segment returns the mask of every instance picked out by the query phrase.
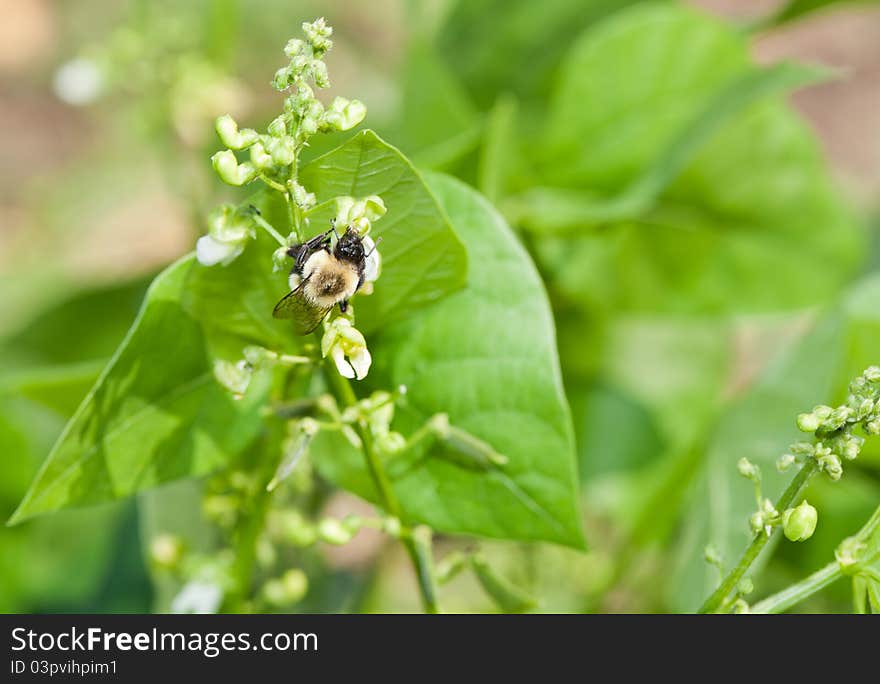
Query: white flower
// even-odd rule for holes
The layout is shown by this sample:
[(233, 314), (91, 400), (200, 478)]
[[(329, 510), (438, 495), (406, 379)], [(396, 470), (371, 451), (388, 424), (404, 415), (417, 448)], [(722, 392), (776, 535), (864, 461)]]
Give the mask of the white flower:
[(327, 325), (322, 340), (322, 356), (332, 358), (341, 376), (351, 379), (363, 379), (368, 374), (372, 359), (364, 337), (347, 318), (336, 318)]
[(255, 229), (251, 218), (230, 205), (223, 205), (211, 213), (208, 220), (208, 235), (202, 237), (197, 241), (196, 254), (198, 261), (205, 266), (212, 266), (218, 264), (227, 265), (241, 254), (248, 241), (255, 237)]
[(213, 614), (219, 610), (223, 597), (223, 590), (218, 584), (200, 580), (195, 580), (186, 584), (172, 601), (171, 608), (171, 613), (198, 614)]
[(91, 59), (80, 57), (71, 60), (62, 65), (55, 73), (53, 80), (53, 89), (58, 98), (68, 104), (78, 106), (86, 105), (96, 100), (102, 91), (104, 80), (103, 75), (95, 61)]
[(381, 256), (379, 252), (376, 248), (375, 242), (368, 236), (363, 238), (364, 251), (368, 254), (365, 263), (364, 277), (365, 283), (371, 283), (377, 280), (381, 272)]
[(225, 266), (232, 262), (234, 259), (242, 253), (244, 246), (240, 244), (222, 242), (209, 235), (201, 237), (197, 242), (196, 247), (196, 253), (198, 261), (204, 266), (212, 266), (220, 263)]

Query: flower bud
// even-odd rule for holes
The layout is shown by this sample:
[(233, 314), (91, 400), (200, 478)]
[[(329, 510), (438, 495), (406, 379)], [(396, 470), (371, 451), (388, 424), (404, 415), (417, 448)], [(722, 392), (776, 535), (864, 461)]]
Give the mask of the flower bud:
[(737, 463), (737, 468), (740, 475), (752, 481), (756, 482), (760, 480), (760, 469), (746, 458), (742, 456)]
[(797, 416), (797, 428), (803, 432), (811, 433), (816, 431), (820, 427), (821, 422), (818, 416), (814, 413), (802, 413)]
[(241, 150), (253, 145), (258, 139), (258, 133), (252, 129), (247, 129), (239, 130), (238, 125), (230, 115), (224, 115), (217, 118), (215, 122), (215, 129), (220, 140), (224, 145), (232, 150)]
[(292, 58), (303, 51), (306, 45), (303, 40), (294, 38), (289, 40), (284, 49), (285, 56)]
[(839, 544), (835, 551), (835, 557), (842, 571), (846, 574), (852, 574), (853, 571), (858, 569), (862, 551), (866, 548), (866, 544), (856, 537), (848, 537)]
[(252, 368), (246, 361), (242, 360), (236, 363), (220, 359), (215, 361), (213, 369), (215, 377), (220, 384), (232, 393), (235, 398), (239, 399), (243, 397), (249, 385), (252, 375)]
[(871, 383), (875, 383), (880, 382), (880, 367), (876, 366), (869, 366), (863, 373), (864, 378)]
[(255, 168), (264, 171), (273, 167), (274, 163), (271, 155), (266, 150), (262, 143), (258, 141), (250, 147), (250, 156), (251, 162)]
[(338, 520), (331, 518), (325, 518), (320, 521), (318, 525), (318, 536), (325, 542), (336, 545), (343, 545), (348, 543), (353, 537), (355, 532)]
[(283, 116), (279, 116), (271, 121), (267, 128), (267, 132), (272, 136), (278, 138), (285, 137), (287, 134), (286, 124)]
[(272, 84), (276, 90), (282, 91), (289, 87), (293, 75), (290, 67), (286, 66), (278, 69), (273, 77)]
[(183, 543), (181, 539), (175, 535), (164, 533), (153, 538), (150, 543), (149, 551), (151, 560), (159, 567), (165, 569), (174, 569), (179, 563), (183, 555)]
[(290, 137), (276, 138), (273, 137), (268, 140), (267, 150), (275, 164), (281, 166), (286, 166), (292, 164), (296, 155), (295, 143)]
[(346, 98), (338, 97), (333, 100), (330, 106), (324, 113), (321, 123), (321, 130), (330, 130), (347, 131), (361, 123), (364, 119), (367, 113), (366, 106), (358, 100), (347, 100)]
[(304, 598), (308, 590), (308, 578), (302, 570), (295, 568), (288, 571), (278, 579), (272, 579), (266, 582), (262, 590), (263, 597), (269, 604), (279, 607), (296, 603)]
[(796, 462), (796, 457), (792, 454), (788, 453), (783, 455), (777, 460), (776, 465), (778, 472), (785, 472), (789, 468)]
[(791, 541), (804, 541), (810, 538), (815, 530), (818, 518), (817, 510), (805, 500), (799, 506), (786, 510), (783, 515), (783, 530), (786, 537)]
[(249, 162), (244, 162), (239, 164), (234, 154), (231, 150), (223, 150), (213, 155), (211, 159), (214, 168), (221, 180), (230, 185), (236, 186), (240, 186), (250, 182), (257, 176), (257, 169)]

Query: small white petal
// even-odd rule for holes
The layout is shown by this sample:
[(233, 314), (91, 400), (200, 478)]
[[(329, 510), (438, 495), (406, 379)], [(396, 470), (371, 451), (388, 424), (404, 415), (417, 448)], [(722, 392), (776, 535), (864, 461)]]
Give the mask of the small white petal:
[(212, 266), (220, 263), (226, 265), (235, 259), (243, 250), (243, 246), (230, 243), (219, 242), (209, 234), (198, 239), (196, 246), (196, 253), (198, 261), (205, 266)]
[(380, 275), (381, 267), (381, 257), (379, 251), (375, 248), (375, 244), (371, 238), (365, 237), (363, 240), (365, 251), (370, 255), (366, 257), (365, 264), (364, 279), (367, 283), (376, 281)]
[(99, 96), (103, 86), (103, 77), (97, 65), (93, 60), (86, 58), (75, 58), (62, 65), (55, 73), (53, 81), (53, 89), (56, 95), (63, 101), (69, 104), (79, 106), (91, 103)]
[(331, 357), (336, 365), (338, 371), (344, 378), (355, 379), (355, 371), (345, 358), (345, 353), (339, 345), (333, 347), (331, 353)]
[(371, 365), (371, 355), (367, 348), (363, 347), (351, 357), (350, 361), (351, 365), (354, 369), (357, 380), (363, 379), (367, 375)]

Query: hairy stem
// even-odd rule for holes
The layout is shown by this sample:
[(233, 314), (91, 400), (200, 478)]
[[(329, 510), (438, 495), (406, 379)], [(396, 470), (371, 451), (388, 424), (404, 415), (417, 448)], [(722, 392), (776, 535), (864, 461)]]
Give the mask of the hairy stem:
[[(408, 554), (416, 572), (423, 606), (426, 613), (438, 613), (431, 547), (430, 543), (410, 528), (402, 525), (400, 539)], [(367, 427), (358, 422), (354, 423), (354, 428), (360, 439), (368, 470), (378, 494), (382, 506), (388, 514), (398, 519), (401, 515), (401, 508), (382, 463), (374, 449), (371, 435)], [(332, 363), (328, 360), (325, 375), (337, 400), (345, 406), (352, 406), (357, 403), (357, 398), (349, 381), (338, 374)]]
[[(737, 564), (728, 574), (716, 590), (710, 595), (699, 609), (698, 613), (710, 613), (717, 612), (722, 606), (727, 598), (757, 558), (772, 536), (762, 532), (757, 534), (742, 556)], [(808, 458), (775, 505), (776, 510), (783, 511), (790, 507), (803, 490), (811, 477), (818, 470), (818, 465), (814, 458)]]

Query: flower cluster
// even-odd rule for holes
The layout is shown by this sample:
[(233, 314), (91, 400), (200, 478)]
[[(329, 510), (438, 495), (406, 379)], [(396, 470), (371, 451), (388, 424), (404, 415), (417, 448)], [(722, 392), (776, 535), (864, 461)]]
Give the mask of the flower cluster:
[[(333, 44), (329, 37), (333, 30), (321, 19), (302, 25), (307, 40), (292, 39), (284, 49), (290, 63), (277, 71), (272, 83), (277, 90), (289, 93), (283, 104), (283, 112), (270, 123), (264, 135), (252, 129), (241, 129), (231, 116), (225, 115), (217, 119), (215, 127), (219, 138), (228, 149), (217, 152), (212, 158), (214, 168), (222, 180), (231, 185), (240, 186), (260, 178), (270, 186), (288, 193), (302, 211), (307, 211), (314, 206), (315, 198), (297, 183), (290, 169), (296, 162), (298, 154), (311, 136), (319, 132), (346, 131), (358, 125), (366, 116), (366, 108), (360, 101), (338, 97), (326, 108), (315, 96), (312, 84), (318, 88), (326, 88), (330, 86), (323, 57)], [(249, 160), (239, 161), (234, 151), (249, 151)]]
[(845, 403), (835, 408), (824, 405), (817, 406), (811, 411), (797, 416), (797, 425), (801, 431), (814, 434), (816, 439), (815, 443), (799, 442), (792, 445), (788, 453), (784, 454), (776, 464), (781, 471), (807, 458), (814, 458), (821, 469), (833, 480), (839, 480), (843, 471), (843, 462), (857, 458), (865, 441), (863, 437), (852, 433), (855, 428), (859, 427), (868, 435), (880, 434), (880, 367), (871, 366), (850, 384), (848, 397)]

